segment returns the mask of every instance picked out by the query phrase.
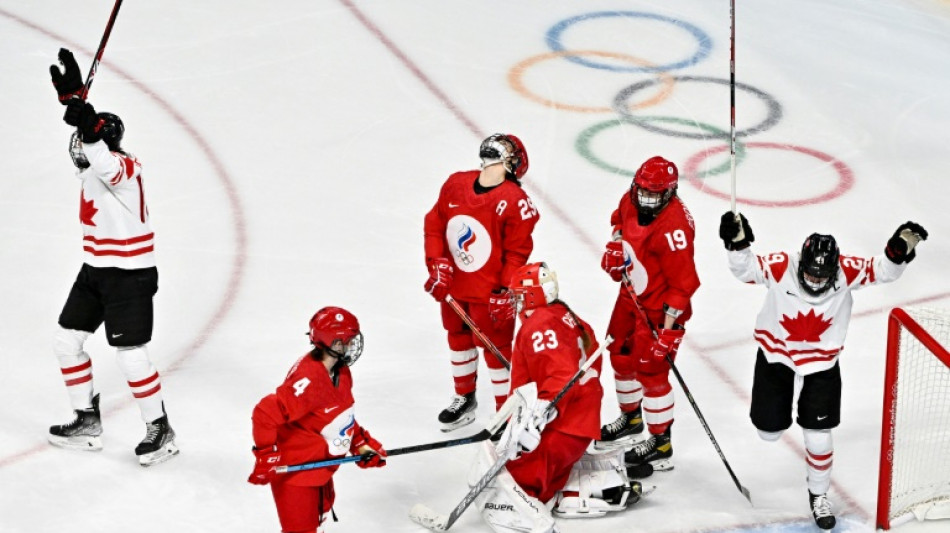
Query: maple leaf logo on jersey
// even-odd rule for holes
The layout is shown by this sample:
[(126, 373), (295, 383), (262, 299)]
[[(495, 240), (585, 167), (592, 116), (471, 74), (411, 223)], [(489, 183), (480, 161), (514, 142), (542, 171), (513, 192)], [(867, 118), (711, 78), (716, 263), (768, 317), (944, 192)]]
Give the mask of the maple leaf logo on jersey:
[(98, 210), (94, 205), (94, 200), (86, 200), (84, 196), (84, 192), (81, 192), (80, 215), (80, 220), (82, 225), (93, 226), (97, 225), (92, 221)]
[(780, 323), (789, 334), (786, 338), (787, 341), (812, 342), (818, 342), (822, 333), (823, 333), (831, 326), (832, 318), (824, 319), (824, 315), (817, 315), (812, 308), (805, 315), (800, 312), (794, 318), (784, 315)]

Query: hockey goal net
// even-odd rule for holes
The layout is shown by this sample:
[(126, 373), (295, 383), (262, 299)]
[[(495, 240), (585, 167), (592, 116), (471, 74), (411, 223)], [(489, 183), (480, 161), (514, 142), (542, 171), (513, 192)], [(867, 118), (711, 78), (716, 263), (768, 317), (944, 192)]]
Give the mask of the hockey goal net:
[(894, 308), (889, 317), (882, 428), (877, 519), (877, 528), (886, 529), (914, 519), (950, 518), (950, 351), (950, 310), (918, 307)]

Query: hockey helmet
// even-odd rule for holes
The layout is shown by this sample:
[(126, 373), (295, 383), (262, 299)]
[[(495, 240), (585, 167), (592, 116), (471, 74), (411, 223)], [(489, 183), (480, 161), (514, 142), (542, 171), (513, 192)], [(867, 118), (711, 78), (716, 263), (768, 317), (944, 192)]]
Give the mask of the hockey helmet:
[(798, 279), (804, 291), (813, 296), (819, 295), (833, 286), (838, 273), (840, 252), (834, 236), (813, 233), (804, 241), (801, 252), (798, 269)]
[(638, 210), (642, 213), (655, 216), (666, 206), (673, 195), (676, 191), (678, 182), (678, 169), (673, 163), (660, 156), (654, 156), (643, 163), (636, 172), (631, 189), (631, 200), (638, 206)]
[(312, 317), (309, 324), (309, 340), (315, 347), (327, 350), (337, 357), (347, 366), (351, 366), (361, 355), (363, 348), (363, 338), (357, 318), (347, 310), (333, 306), (320, 309)]
[(529, 169), (529, 159), (524, 145), (517, 136), (510, 134), (495, 133), (484, 140), (480, 145), (479, 154), (482, 162), (481, 169), (499, 163), (503, 164), (509, 176), (515, 179), (521, 179)]
[(512, 294), (516, 312), (519, 313), (547, 305), (558, 299), (559, 288), (556, 273), (549, 268), (545, 262), (528, 263), (516, 270), (512, 275), (509, 285)]
[(124, 134), (124, 124), (118, 116), (112, 113), (105, 112), (101, 112), (96, 115), (103, 123), (100, 130), (102, 140), (106, 143), (110, 150), (114, 152), (121, 151), (121, 144)]

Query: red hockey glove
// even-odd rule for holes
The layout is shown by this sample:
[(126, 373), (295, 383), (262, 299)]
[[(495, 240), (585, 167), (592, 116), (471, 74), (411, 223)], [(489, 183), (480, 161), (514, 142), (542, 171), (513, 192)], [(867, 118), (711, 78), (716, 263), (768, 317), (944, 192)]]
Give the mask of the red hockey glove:
[(63, 68), (63, 72), (55, 65), (50, 66), (50, 72), (53, 84), (57, 92), (60, 103), (66, 105), (68, 101), (74, 98), (79, 98), (84, 86), (81, 72), (72, 52), (65, 48), (61, 48), (58, 54), (59, 61)]
[(672, 358), (676, 353), (685, 333), (685, 329), (661, 329), (657, 331), (658, 336), (651, 348), (651, 356), (655, 364), (665, 364), (667, 354)]
[(275, 469), (279, 464), (281, 456), (275, 444), (271, 446), (262, 448), (253, 447), (252, 450), (256, 458), (254, 470), (248, 478), (249, 483), (261, 485), (265, 485), (274, 480), (277, 475)]
[(606, 249), (603, 255), (601, 266), (603, 270), (609, 274), (614, 281), (621, 281), (623, 275), (626, 271), (628, 265), (625, 260), (622, 241), (611, 241), (606, 244)]
[(506, 289), (501, 289), (492, 293), (489, 298), (489, 314), (494, 323), (499, 327), (505, 325), (514, 318), (514, 308), (512, 302), (511, 293)]
[(427, 266), (429, 270), (429, 277), (424, 286), (426, 292), (432, 295), (435, 300), (440, 302), (444, 301), (449, 292), (452, 283), (454, 270), (449, 259), (440, 257), (427, 260)]
[(382, 444), (371, 436), (368, 431), (360, 427), (355, 434), (350, 449), (350, 453), (354, 455), (372, 454), (368, 458), (357, 461), (357, 466), (364, 468), (381, 467), (386, 465), (386, 461), (387, 453)]

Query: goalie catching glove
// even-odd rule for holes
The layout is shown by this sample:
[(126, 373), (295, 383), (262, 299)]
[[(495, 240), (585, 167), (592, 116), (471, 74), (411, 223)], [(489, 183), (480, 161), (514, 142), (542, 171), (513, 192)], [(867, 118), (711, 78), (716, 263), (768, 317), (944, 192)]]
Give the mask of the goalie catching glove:
[(908, 221), (898, 227), (893, 236), (888, 240), (885, 251), (885, 254), (890, 261), (896, 264), (909, 263), (915, 258), (916, 254), (914, 248), (920, 241), (928, 239), (928, 233), (923, 227), (916, 223)]

